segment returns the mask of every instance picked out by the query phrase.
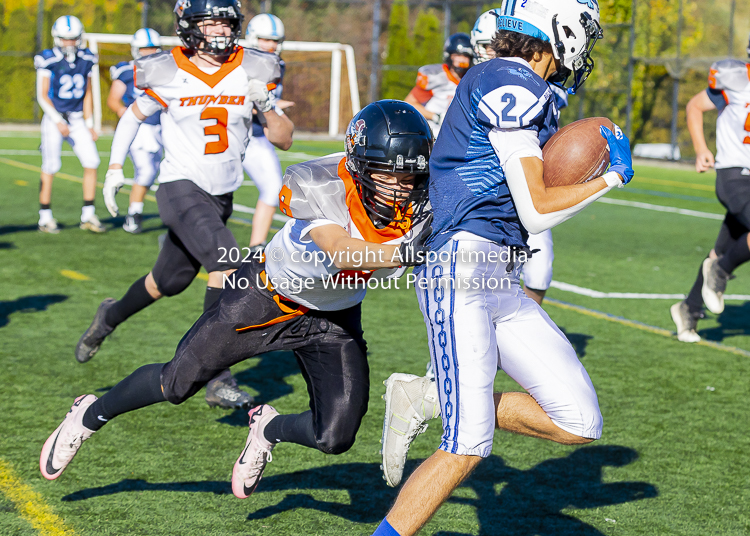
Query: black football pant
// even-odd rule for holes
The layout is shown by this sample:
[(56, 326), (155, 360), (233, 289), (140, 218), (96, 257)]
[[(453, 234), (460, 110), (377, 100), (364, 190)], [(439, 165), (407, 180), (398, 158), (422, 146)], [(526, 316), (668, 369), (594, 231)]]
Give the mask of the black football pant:
[[(724, 168), (717, 170), (716, 192), (719, 200), (727, 210), (726, 214), (713, 249), (717, 256), (721, 257), (735, 248), (746, 249), (743, 243), (747, 240), (747, 234), (750, 230), (750, 176), (743, 175), (744, 168)], [(690, 312), (697, 314), (702, 310), (703, 302), (701, 291), (703, 284), (702, 263), (696, 280), (686, 299)], [(736, 262), (746, 262), (743, 258)]]
[[(108, 419), (123, 412), (164, 400), (177, 405), (191, 397), (220, 372), (246, 359), (268, 352), (284, 350), (293, 351), (308, 388), (316, 448), (327, 453), (342, 453), (352, 446), (368, 404), (369, 390), (369, 370), (361, 325), (361, 305), (339, 311), (310, 311), (294, 316), (295, 303), (282, 300), (275, 292), (262, 287), (264, 264), (253, 261), (242, 266), (233, 276), (237, 288), (225, 287), (218, 301), (200, 317), (179, 343), (174, 358), (160, 369), (161, 394), (150, 383), (155, 383), (154, 371), (144, 366), (115, 387), (92, 406), (91, 416), (95, 419), (97, 411)], [(143, 396), (133, 404), (123, 400), (109, 400), (121, 393), (123, 398), (132, 398), (133, 385), (143, 391)], [(248, 326), (260, 326), (241, 332), (236, 329)]]

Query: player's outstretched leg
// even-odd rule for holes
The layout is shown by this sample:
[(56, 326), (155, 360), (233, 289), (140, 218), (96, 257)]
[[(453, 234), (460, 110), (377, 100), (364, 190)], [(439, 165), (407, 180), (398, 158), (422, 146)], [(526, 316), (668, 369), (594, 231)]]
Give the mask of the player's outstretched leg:
[(252, 409), (248, 412), (249, 418), (249, 432), (245, 447), (234, 465), (232, 476), (232, 489), (235, 496), (242, 499), (248, 498), (255, 490), (263, 474), (266, 464), (272, 460), (271, 452), (275, 444), (267, 440), (264, 435), (265, 426), (279, 414), (274, 408), (267, 404), (263, 404)]
[(113, 298), (106, 298), (99, 306), (91, 324), (81, 337), (76, 347), (75, 354), (77, 361), (84, 363), (90, 360), (98, 351), (103, 341), (115, 328), (106, 323), (106, 319), (107, 311), (118, 301)]
[(401, 481), (408, 452), (414, 439), (429, 427), (426, 421), (440, 416), (437, 387), (434, 381), (427, 377), (420, 377), (410, 374), (394, 373), (384, 383), (387, 391), (383, 397), (386, 404), (381, 443), (382, 466), (384, 479), (389, 486), (396, 487)]
[(43, 446), (40, 457), (40, 470), (45, 479), (52, 480), (58, 478), (72, 460), (84, 441), (95, 432), (82, 425), (83, 416), (89, 406), (97, 400), (96, 396), (89, 394), (77, 398), (63, 421), (47, 440)]

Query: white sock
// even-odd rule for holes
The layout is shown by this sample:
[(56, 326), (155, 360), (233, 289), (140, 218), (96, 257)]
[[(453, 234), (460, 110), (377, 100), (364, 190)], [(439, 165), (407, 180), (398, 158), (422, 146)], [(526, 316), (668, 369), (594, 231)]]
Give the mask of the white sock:
[(133, 202), (129, 204), (128, 215), (131, 215), (142, 214), (143, 210), (144, 204), (143, 202)]
[(39, 225), (44, 225), (52, 220), (53, 218), (51, 209), (40, 209), (39, 212)]
[(95, 215), (95, 207), (92, 205), (86, 205), (82, 207), (82, 209), (81, 222), (85, 222), (89, 221), (90, 218)]

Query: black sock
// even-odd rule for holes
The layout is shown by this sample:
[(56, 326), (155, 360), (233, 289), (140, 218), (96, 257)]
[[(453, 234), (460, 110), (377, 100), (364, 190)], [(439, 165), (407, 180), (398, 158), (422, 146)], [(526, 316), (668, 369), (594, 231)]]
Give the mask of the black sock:
[(108, 309), (105, 320), (108, 325), (113, 328), (117, 326), (128, 318), (156, 301), (148, 292), (145, 285), (146, 276), (144, 276), (132, 284), (132, 285), (121, 299)]
[(205, 295), (204, 299), (204, 303), (203, 312), (207, 311), (214, 303), (218, 300), (222, 290), (221, 288), (207, 286)]
[(685, 301), (687, 303), (689, 311), (692, 313), (697, 313), (701, 311), (703, 307), (703, 300), (701, 290), (703, 285), (702, 262), (699, 269), (697, 278)]
[(83, 200), (83, 206), (94, 206), (95, 200)]
[(51, 208), (51, 204), (41, 204), (40, 202), (40, 210), (48, 210)]
[(307, 411), (301, 414), (285, 415), (280, 415), (272, 419), (266, 426), (264, 430), (264, 435), (266, 440), (274, 444), (281, 442), (288, 442), (295, 443), (312, 448), (318, 449), (318, 447), (313, 427), (312, 411)]
[(160, 374), (164, 364), (152, 364), (141, 367), (116, 385), (91, 405), (83, 416), (83, 425), (91, 430), (98, 430), (107, 422), (118, 415), (157, 403), (166, 401), (161, 387)]
[(750, 249), (748, 246), (748, 234), (743, 235), (728, 248), (721, 257), (718, 264), (726, 272), (730, 274), (740, 265), (750, 260)]

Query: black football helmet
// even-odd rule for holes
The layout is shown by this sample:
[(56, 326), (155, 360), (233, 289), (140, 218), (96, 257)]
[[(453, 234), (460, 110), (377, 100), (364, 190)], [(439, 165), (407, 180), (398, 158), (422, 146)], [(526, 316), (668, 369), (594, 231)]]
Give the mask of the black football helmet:
[[(433, 145), (433, 136), (427, 121), (415, 108), (406, 102), (394, 100), (382, 100), (370, 104), (361, 110), (351, 121), (347, 129), (345, 141), (346, 166), (356, 185), (362, 204), (376, 227), (383, 228), (393, 223), (405, 225), (420, 219), (427, 200), (427, 185), (429, 174), (429, 160)], [(375, 180), (370, 176), (374, 172), (415, 174), (416, 178), (412, 189), (402, 189), (398, 185), (389, 186)], [(390, 198), (390, 203), (381, 202), (384, 197)]]
[[(471, 38), (468, 34), (462, 33), (457, 33), (450, 36), (444, 43), (443, 56), (443, 63), (454, 69), (461, 78), (474, 63), (475, 56), (475, 52), (471, 42)], [(456, 67), (452, 65), (451, 54), (461, 54), (469, 57), (469, 65), (466, 67)]]
[[(174, 9), (176, 16), (176, 32), (183, 42), (186, 48), (195, 51), (199, 50), (213, 56), (225, 57), (233, 53), (242, 35), (242, 26), (243, 16), (241, 12), (239, 0), (178, 0)], [(199, 28), (198, 23), (210, 19), (222, 19), (228, 22), (232, 30), (230, 36), (206, 36), (203, 31)]]

